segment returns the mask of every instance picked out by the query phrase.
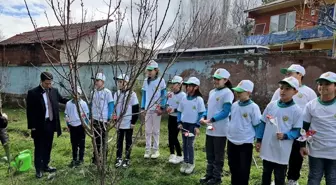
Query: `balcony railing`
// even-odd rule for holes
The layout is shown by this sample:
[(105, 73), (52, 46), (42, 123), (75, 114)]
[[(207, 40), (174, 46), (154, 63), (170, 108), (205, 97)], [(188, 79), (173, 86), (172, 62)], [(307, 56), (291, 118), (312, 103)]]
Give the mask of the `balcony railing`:
[(265, 35), (258, 35), (250, 36), (245, 39), (245, 44), (248, 45), (268, 45), (281, 44), (293, 42), (298, 42), (311, 39), (324, 38), (332, 37), (333, 35), (333, 31), (332, 29), (327, 27), (328, 26), (319, 26), (309, 29), (307, 29), (295, 31), (288, 31), (273, 33)]

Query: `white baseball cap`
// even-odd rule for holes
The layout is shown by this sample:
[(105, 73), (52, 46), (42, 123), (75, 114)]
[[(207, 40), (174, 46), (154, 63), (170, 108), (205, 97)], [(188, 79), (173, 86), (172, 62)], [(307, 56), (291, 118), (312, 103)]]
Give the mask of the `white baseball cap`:
[(332, 83), (336, 83), (336, 73), (332, 72), (325, 72), (327, 73), (323, 73), (316, 81), (324, 80), (328, 81)]
[(200, 80), (198, 78), (194, 77), (190, 77), (185, 83), (184, 81), (184, 84), (189, 85), (191, 84), (199, 86), (200, 84)]
[(218, 69), (217, 69), (213, 76), (214, 78), (221, 79), (225, 79), (223, 78), (228, 79), (230, 76), (230, 74), (226, 69), (220, 68)]
[(77, 86), (77, 92), (78, 94), (82, 94), (82, 90), (80, 86)]
[(234, 91), (239, 92), (253, 92), (254, 84), (252, 81), (248, 80), (242, 80), (236, 87), (232, 88)]
[(97, 73), (96, 76), (96, 78), (92, 78), (92, 79), (105, 81), (106, 79), (105, 75), (102, 73)]
[(145, 69), (149, 70), (153, 70), (158, 68), (158, 63), (153, 60), (151, 60), (147, 66), (147, 68)]
[(123, 80), (127, 82), (129, 82), (129, 76), (125, 74), (121, 74), (116, 78), (113, 79), (116, 80)]
[(284, 80), (279, 81), (279, 83), (285, 83), (289, 84), (289, 85), (297, 90), (299, 90), (299, 82), (296, 78), (292, 77), (288, 77), (286, 78), (282, 79)]
[(172, 80), (168, 82), (173, 84), (177, 83), (181, 84), (183, 82), (183, 78), (179, 76), (174, 76)]
[(302, 74), (303, 77), (305, 74), (305, 68), (300, 65), (296, 64), (292, 64), (289, 68), (283, 68), (279, 71), (283, 74), (287, 74), (289, 72), (297, 72)]

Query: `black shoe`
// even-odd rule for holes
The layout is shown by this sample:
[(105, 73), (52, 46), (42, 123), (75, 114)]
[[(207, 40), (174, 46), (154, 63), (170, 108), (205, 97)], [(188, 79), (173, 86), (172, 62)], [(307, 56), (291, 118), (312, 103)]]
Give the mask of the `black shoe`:
[(71, 168), (74, 168), (76, 165), (76, 161), (74, 160), (72, 160), (68, 166)]
[(222, 181), (221, 179), (213, 178), (211, 179), (207, 182), (207, 185), (219, 185), (223, 182)]
[(213, 178), (210, 176), (205, 176), (201, 178), (199, 182), (202, 184), (205, 184), (211, 179)]
[(82, 165), (84, 162), (83, 160), (79, 160), (75, 162), (75, 165), (78, 166)]
[(57, 171), (58, 170), (54, 167), (48, 166), (44, 168), (44, 172), (52, 173)]
[(36, 178), (39, 179), (43, 177), (43, 173), (40, 171), (36, 171)]
[(130, 160), (129, 159), (125, 159), (123, 162), (123, 167), (125, 168), (129, 167), (130, 163)]
[(118, 168), (121, 166), (122, 166), (123, 162), (121, 158), (117, 158), (116, 160), (115, 167)]

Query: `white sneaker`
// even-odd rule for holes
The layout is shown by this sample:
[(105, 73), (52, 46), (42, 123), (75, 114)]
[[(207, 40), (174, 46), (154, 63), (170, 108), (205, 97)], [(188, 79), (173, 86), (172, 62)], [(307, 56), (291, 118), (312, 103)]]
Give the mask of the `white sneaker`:
[(190, 174), (194, 171), (195, 165), (196, 164), (188, 164), (188, 165), (185, 171), (186, 174)]
[(188, 166), (188, 164), (184, 162), (181, 164), (180, 171), (181, 173), (185, 173), (186, 169)]
[(155, 151), (154, 154), (151, 155), (152, 160), (153, 159), (157, 159), (160, 155), (159, 151)]
[(176, 156), (175, 161), (174, 159), (173, 164), (178, 164), (184, 161), (184, 160), (183, 156)]
[(171, 163), (176, 164), (174, 163), (176, 160), (176, 155), (172, 154), (169, 156), (169, 163)]
[(287, 185), (299, 185), (297, 181), (293, 180), (288, 180), (288, 181)]
[(151, 156), (151, 151), (150, 150), (146, 150), (144, 156), (145, 159), (149, 159)]

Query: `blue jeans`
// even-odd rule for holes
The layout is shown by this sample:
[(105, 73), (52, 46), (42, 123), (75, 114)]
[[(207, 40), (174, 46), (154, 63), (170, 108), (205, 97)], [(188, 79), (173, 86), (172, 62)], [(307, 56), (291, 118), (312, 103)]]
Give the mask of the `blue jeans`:
[(326, 159), (320, 158), (316, 158), (309, 156), (309, 168), (308, 185), (320, 185), (321, 180), (323, 176), (324, 175), (325, 175), (326, 183), (326, 185), (335, 185), (336, 183), (336, 160)]
[[(190, 164), (194, 164), (194, 141), (195, 137), (187, 137), (184, 135), (185, 131), (182, 132), (183, 148), (184, 162)], [(192, 124), (184, 123), (182, 124), (184, 129), (189, 130), (189, 132), (194, 134), (195, 124)]]

